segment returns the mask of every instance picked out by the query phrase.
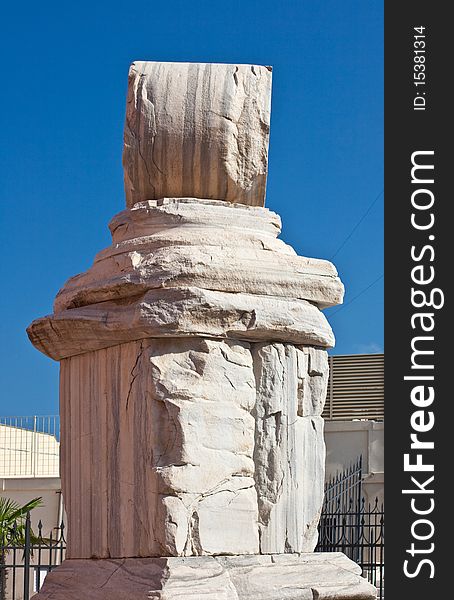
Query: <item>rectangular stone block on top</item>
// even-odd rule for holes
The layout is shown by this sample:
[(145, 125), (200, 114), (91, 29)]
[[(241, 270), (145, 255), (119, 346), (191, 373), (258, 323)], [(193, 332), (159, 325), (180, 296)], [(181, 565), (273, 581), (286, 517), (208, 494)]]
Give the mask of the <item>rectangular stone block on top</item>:
[(260, 206), (264, 205), (268, 158), (271, 93), (271, 67), (241, 64), (168, 63), (158, 62), (135, 62), (130, 66), (124, 140), (123, 162), (125, 175), (126, 206), (131, 207), (137, 202), (168, 197), (190, 197), (223, 200), (230, 202)]

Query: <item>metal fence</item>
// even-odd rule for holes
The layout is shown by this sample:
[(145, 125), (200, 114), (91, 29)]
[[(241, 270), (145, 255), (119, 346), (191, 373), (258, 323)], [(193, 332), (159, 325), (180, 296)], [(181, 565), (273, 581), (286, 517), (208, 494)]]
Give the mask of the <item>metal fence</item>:
[(378, 588), (378, 596), (379, 600), (384, 600), (384, 505), (376, 498), (374, 503), (370, 504), (361, 496), (361, 481), (362, 475), (361, 458), (356, 463), (327, 483), (325, 488), (326, 494), (319, 524), (319, 540), (315, 550), (319, 552), (342, 552), (361, 566), (363, 577)]
[(359, 456), (356, 461), (342, 472), (329, 480), (325, 485), (323, 512), (331, 512), (340, 508), (345, 511), (349, 509), (351, 503), (358, 507), (362, 496), (362, 456)]
[(46, 576), (49, 572), (64, 560), (66, 548), (65, 527), (63, 522), (46, 536), (41, 520), (38, 524), (36, 533), (32, 530), (29, 512), (25, 520), (25, 524), (18, 537), (16, 529), (22, 525), (16, 522), (4, 533), (5, 543), (0, 544), (0, 600), (28, 600), (32, 595), (40, 590)]
[(59, 416), (40, 416), (0, 417), (0, 477), (59, 477), (59, 472), (60, 421)]

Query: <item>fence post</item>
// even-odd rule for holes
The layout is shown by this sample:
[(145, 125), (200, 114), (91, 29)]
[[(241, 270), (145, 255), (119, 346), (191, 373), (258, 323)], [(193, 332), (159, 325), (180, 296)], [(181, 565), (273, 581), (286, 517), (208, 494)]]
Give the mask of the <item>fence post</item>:
[(325, 485), (325, 496), (319, 523), (319, 538), (315, 551), (327, 552), (342, 551), (359, 565), (362, 569), (364, 577), (378, 588), (379, 594), (377, 598), (384, 600), (384, 505), (379, 506), (377, 497), (373, 508), (367, 505), (362, 494), (362, 456), (360, 455), (355, 463), (330, 479)]
[(37, 454), (37, 418), (36, 414), (33, 418), (33, 431), (32, 454), (32, 477), (36, 477)]
[(329, 420), (333, 420), (334, 409), (333, 406), (333, 358), (330, 354), (330, 356), (328, 356), (329, 370), (329, 383), (328, 387), (329, 395)]
[(30, 565), (31, 543), (31, 529), (30, 512), (27, 512), (25, 524), (25, 533), (24, 556), (24, 581), (23, 600), (29, 600), (30, 590)]

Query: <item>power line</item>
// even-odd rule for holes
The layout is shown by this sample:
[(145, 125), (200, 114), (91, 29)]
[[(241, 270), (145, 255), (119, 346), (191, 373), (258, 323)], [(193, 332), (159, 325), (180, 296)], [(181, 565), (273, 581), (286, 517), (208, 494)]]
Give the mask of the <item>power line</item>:
[(370, 212), (382, 194), (383, 194), (384, 190), (382, 189), (378, 195), (375, 198), (366, 211), (360, 219), (356, 224), (349, 234), (335, 252), (331, 257), (330, 260), (331, 262), (335, 257), (343, 248), (352, 236), (359, 226)]
[(344, 304), (337, 310), (329, 316), (329, 319), (333, 317), (344, 308), (345, 308), (355, 301), (357, 299), (372, 287), (379, 281), (383, 278), (384, 274), (382, 274), (366, 287), (362, 290), (348, 302)]

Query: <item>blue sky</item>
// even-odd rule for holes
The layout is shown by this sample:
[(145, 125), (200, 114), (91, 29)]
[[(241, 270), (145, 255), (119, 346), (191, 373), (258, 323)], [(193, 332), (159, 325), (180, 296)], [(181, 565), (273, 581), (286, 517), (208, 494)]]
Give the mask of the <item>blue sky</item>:
[(249, 1), (133, 2), (81, 2), (24, 2), (4, 8), (0, 34), (2, 156), (0, 170), (1, 280), (1, 355), (2, 399), (0, 415), (55, 414), (58, 410), (58, 365), (32, 348), (24, 329), (33, 319), (51, 312), (54, 296), (67, 278), (88, 268), (96, 252), (110, 244), (107, 223), (124, 205), (121, 157), (127, 73), (132, 60), (186, 61), (255, 63), (273, 66), (273, 90), (267, 207), (279, 212), (283, 220), (282, 238), (303, 255), (330, 259), (332, 255), (346, 287), (345, 307), (327, 310), (338, 341), (334, 354), (383, 351), (383, 279), (366, 289), (383, 274), (383, 195), (373, 204), (383, 188), (383, 4), (375, 0), (300, 0), (296, 2)]

